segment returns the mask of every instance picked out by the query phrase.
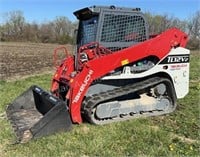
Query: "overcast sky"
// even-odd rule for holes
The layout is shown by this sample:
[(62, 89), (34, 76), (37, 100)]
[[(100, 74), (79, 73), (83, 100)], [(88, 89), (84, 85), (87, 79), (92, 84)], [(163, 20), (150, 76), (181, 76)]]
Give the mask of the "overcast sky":
[(4, 22), (4, 18), (5, 13), (10, 11), (19, 10), (23, 12), (25, 19), (29, 22), (39, 22), (37, 23), (53, 20), (57, 16), (64, 16), (68, 17), (72, 21), (76, 20), (73, 14), (74, 11), (82, 8), (94, 5), (113, 5), (123, 7), (129, 7), (133, 8), (136, 7), (140, 7), (143, 12), (147, 12), (148, 11), (154, 14), (158, 14), (162, 15), (167, 14), (170, 16), (176, 17), (182, 20), (186, 20), (190, 18), (197, 10), (200, 10), (200, 0), (0, 0), (0, 23)]

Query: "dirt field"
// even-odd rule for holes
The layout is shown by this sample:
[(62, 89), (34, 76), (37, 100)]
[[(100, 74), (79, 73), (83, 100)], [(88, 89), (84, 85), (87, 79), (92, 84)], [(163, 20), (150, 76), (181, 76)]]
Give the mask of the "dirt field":
[[(1, 42), (0, 45), (0, 80), (10, 79), (17, 78), (25, 76), (34, 74), (38, 74), (50, 71), (51, 73), (54, 69), (55, 71), (53, 64), (53, 52), (55, 48), (60, 45), (55, 44), (51, 44), (31, 43), (25, 43)], [(69, 45), (67, 45), (68, 50), (71, 54), (73, 51), (73, 47)]]

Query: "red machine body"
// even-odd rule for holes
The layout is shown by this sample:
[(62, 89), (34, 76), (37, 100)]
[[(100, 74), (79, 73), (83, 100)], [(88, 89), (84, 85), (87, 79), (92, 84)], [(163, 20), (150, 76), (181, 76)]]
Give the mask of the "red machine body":
[(176, 28), (172, 28), (153, 38), (143, 42), (131, 47), (121, 50), (117, 52), (113, 53), (105, 48), (100, 47), (97, 43), (93, 43), (82, 46), (79, 50), (78, 54), (80, 55), (83, 51), (89, 55), (93, 57), (88, 61), (84, 63), (80, 66), (78, 71), (74, 72), (74, 60), (72, 56), (68, 56), (63, 62), (57, 70), (53, 78), (51, 90), (54, 94), (58, 89), (60, 80), (65, 80), (65, 83), (69, 86), (69, 90), (66, 96), (66, 99), (69, 99), (69, 107), (71, 118), (74, 123), (82, 123), (81, 112), (81, 107), (83, 99), (89, 87), (93, 81), (107, 74), (114, 69), (136, 61), (142, 58), (153, 56), (159, 60), (162, 60), (169, 52), (173, 47), (179, 47), (177, 46), (185, 47), (187, 40), (187, 35)]

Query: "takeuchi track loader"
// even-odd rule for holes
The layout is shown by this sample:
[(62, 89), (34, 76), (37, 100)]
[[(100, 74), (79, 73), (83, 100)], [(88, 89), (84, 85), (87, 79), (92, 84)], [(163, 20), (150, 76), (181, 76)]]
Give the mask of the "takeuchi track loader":
[(54, 60), (60, 50), (66, 52), (66, 57), (58, 67), (52, 79), (50, 92), (46, 92), (41, 88), (35, 85), (32, 86), (8, 105), (7, 111), (7, 116), (11, 123), (17, 136), (18, 141), (22, 143), (26, 142), (33, 138), (36, 138), (51, 134), (58, 131), (69, 130), (72, 128), (72, 124), (79, 124), (85, 121), (99, 125), (133, 119), (140, 117), (157, 116), (169, 113), (175, 110), (176, 106), (176, 100), (183, 97), (188, 93), (189, 87), (189, 59), (190, 51), (185, 48), (188, 38), (185, 33), (176, 28), (169, 29), (154, 37), (150, 37), (148, 30), (148, 25), (146, 20), (139, 8), (123, 8), (112, 6), (107, 7), (99, 6), (94, 6), (77, 10), (74, 14), (79, 21), (77, 36), (77, 49), (74, 55), (69, 55), (65, 47), (60, 47), (54, 51)]

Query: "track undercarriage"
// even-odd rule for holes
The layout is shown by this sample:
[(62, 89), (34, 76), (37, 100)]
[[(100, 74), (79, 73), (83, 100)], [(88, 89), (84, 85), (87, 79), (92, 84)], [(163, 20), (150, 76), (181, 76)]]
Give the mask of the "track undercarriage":
[(139, 117), (155, 116), (173, 112), (176, 107), (175, 100), (176, 102), (176, 96), (172, 93), (175, 93), (172, 83), (167, 78), (154, 77), (137, 83), (127, 85), (123, 87), (114, 89), (87, 97), (83, 103), (82, 111), (87, 121), (96, 124), (104, 124), (131, 119)]

